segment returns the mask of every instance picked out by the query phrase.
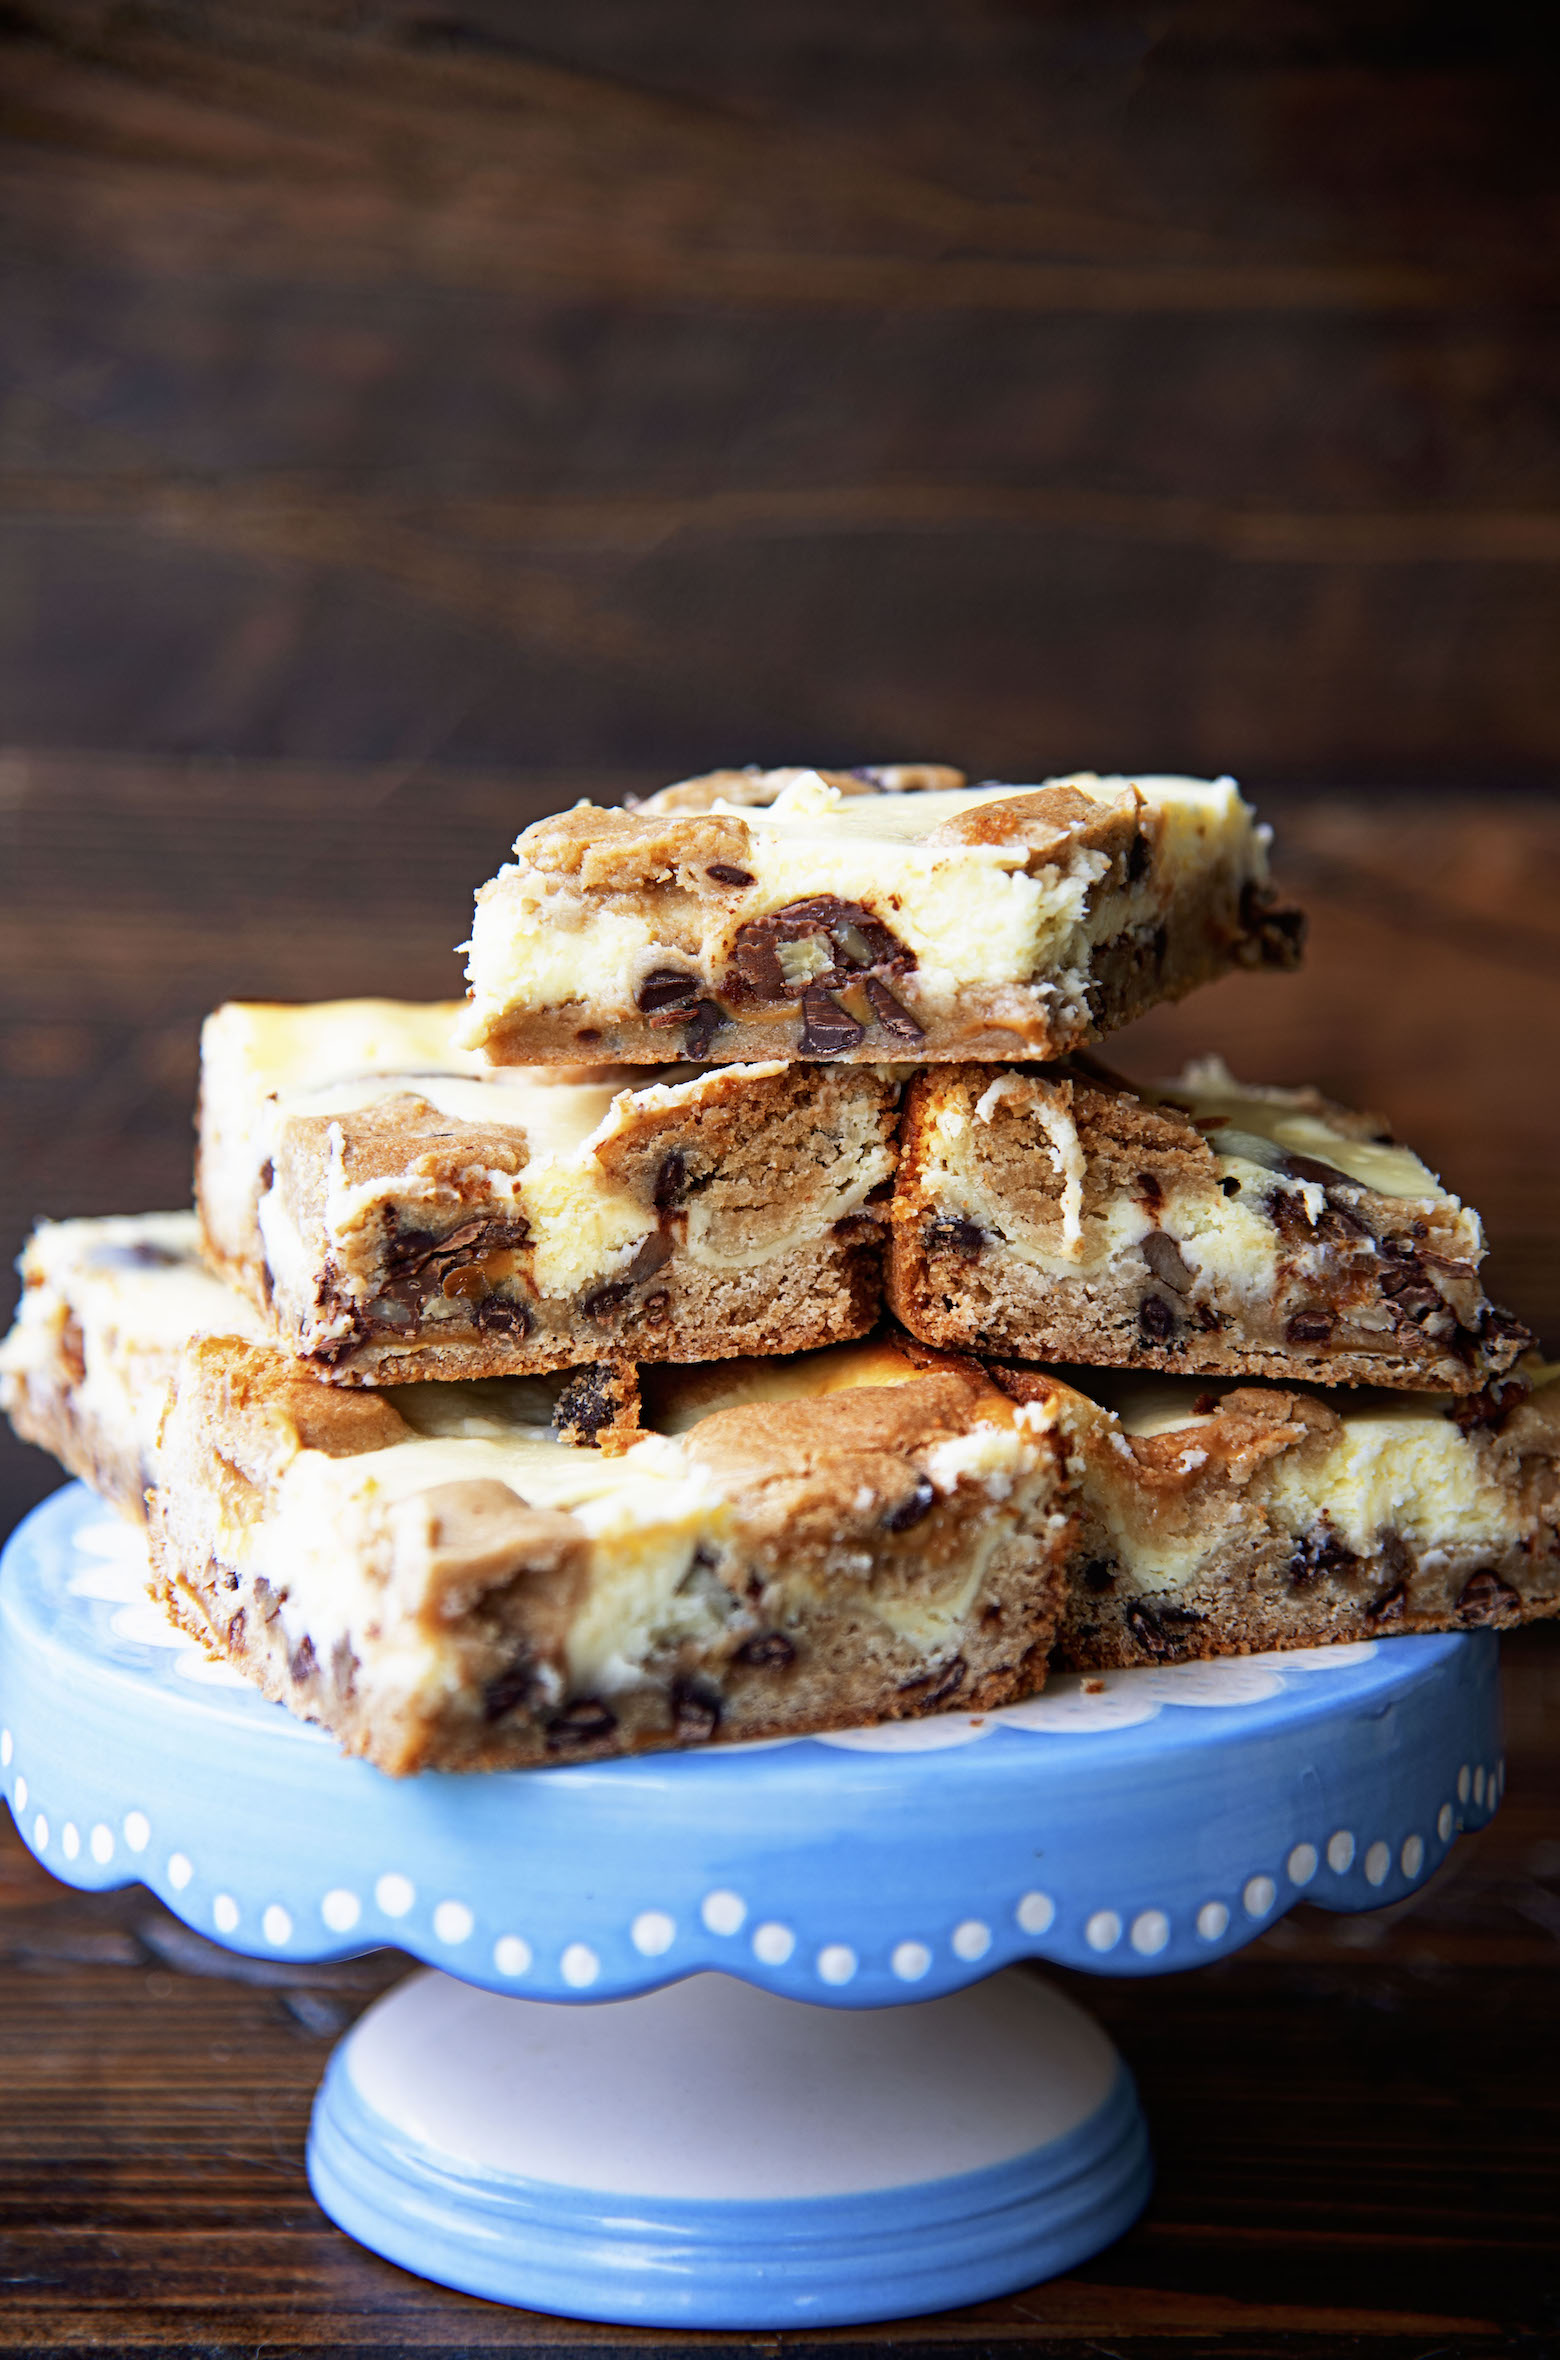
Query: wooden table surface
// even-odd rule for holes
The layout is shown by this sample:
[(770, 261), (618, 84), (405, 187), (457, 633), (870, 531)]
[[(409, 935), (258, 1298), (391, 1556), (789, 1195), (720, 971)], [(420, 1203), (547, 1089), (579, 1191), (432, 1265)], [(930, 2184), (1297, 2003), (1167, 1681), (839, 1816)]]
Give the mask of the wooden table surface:
[[(1159, 2155), (1159, 2189), (1140, 2227), (1088, 2267), (1022, 2297), (935, 2320), (796, 2340), (906, 2352), (1022, 2345), (1107, 2353), (1540, 2353), (1560, 2330), (1560, 2072), (1553, 1999), (1560, 1956), (1560, 1626), (1507, 1642), (1511, 1791), (1499, 1818), (1412, 1905), (1351, 1921), (1300, 1910), (1231, 1962), (1190, 1975), (1083, 1987), (1139, 2075)], [(675, 2348), (677, 2339), (516, 2315), (412, 2281), (338, 2237), (310, 2202), (302, 2163), (307, 2110), (329, 2047), (360, 2006), (401, 1970), (392, 1957), (302, 1971), (233, 1959), (183, 1931), (141, 1892), (85, 1899), (50, 1882), (6, 1832), (0, 1869), (0, 2351), (220, 2354)], [(23, 1148), (4, 1168), (4, 1217), (176, 1202), (187, 1182), (196, 1020), (221, 995), (449, 990), (470, 891), (522, 819), (571, 793), (627, 779), (491, 779), (259, 766), (238, 769), (14, 758), (6, 769), (1, 850), (25, 900), (0, 940), (0, 986), (16, 1010), (0, 1112)], [(1498, 1289), (1560, 1343), (1560, 1059), (1560, 812), (1538, 800), (1279, 799), (1283, 875), (1313, 909), (1312, 953), (1299, 978), (1238, 977), (1132, 1029), (1116, 1052), (1137, 1073), (1214, 1043), (1248, 1076), (1317, 1079), (1382, 1107), (1488, 1216)], [(47, 1461), (8, 1444), (5, 1497), (14, 1513), (54, 1481)]]

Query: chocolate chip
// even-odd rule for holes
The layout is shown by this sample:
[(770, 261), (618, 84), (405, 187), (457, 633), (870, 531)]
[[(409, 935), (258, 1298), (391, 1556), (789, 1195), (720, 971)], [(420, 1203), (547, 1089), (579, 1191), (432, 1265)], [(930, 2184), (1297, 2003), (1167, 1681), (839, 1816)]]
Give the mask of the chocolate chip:
[(306, 1633), (295, 1649), (290, 1650), (288, 1656), (288, 1671), (293, 1681), (300, 1684), (313, 1678), (318, 1669), (315, 1651), (311, 1637)]
[(736, 1650), (735, 1660), (750, 1667), (769, 1669), (783, 1669), (795, 1661), (796, 1651), (794, 1644), (782, 1631), (767, 1631), (754, 1636)]
[(1175, 1336), (1177, 1322), (1174, 1311), (1161, 1297), (1149, 1295), (1144, 1298), (1139, 1311), (1139, 1323), (1144, 1336), (1152, 1343), (1165, 1344)]
[(752, 874), (733, 864), (719, 862), (707, 865), (706, 874), (716, 881), (733, 887), (742, 888), (752, 885), (755, 880)]
[(1322, 1310), (1306, 1310), (1292, 1314), (1285, 1323), (1285, 1337), (1290, 1344), (1327, 1343), (1333, 1332), (1334, 1320), (1332, 1315)]
[(891, 1035), (913, 1043), (925, 1039), (924, 1029), (877, 977), (868, 975), (865, 985), (867, 998), (879, 1022)]
[(904, 1691), (916, 1691), (914, 1709), (923, 1715), (937, 1711), (963, 1684), (969, 1668), (963, 1656), (956, 1656), (941, 1672), (927, 1676), (925, 1680), (903, 1683)]
[(1170, 1660), (1186, 1653), (1187, 1635), (1205, 1619), (1194, 1610), (1167, 1604), (1152, 1605), (1142, 1600), (1133, 1600), (1126, 1608), (1123, 1619), (1130, 1636), (1142, 1652), (1157, 1661)]
[(1300, 1539), (1293, 1552), (1287, 1569), (1291, 1588), (1302, 1591), (1312, 1587), (1324, 1578), (1343, 1578), (1357, 1570), (1359, 1559), (1325, 1525)]
[(1182, 1293), (1188, 1292), (1193, 1283), (1193, 1274), (1173, 1239), (1162, 1230), (1153, 1230), (1143, 1239), (1141, 1249), (1143, 1259), (1158, 1278), (1175, 1292)]
[(800, 1045), (803, 1054), (820, 1057), (838, 1055), (857, 1047), (864, 1038), (864, 1028), (831, 998), (820, 982), (808, 984), (803, 996), (804, 1017)]
[(927, 1253), (954, 1252), (967, 1259), (980, 1255), (985, 1243), (985, 1234), (975, 1223), (962, 1216), (943, 1216), (928, 1220), (923, 1233)]
[(701, 979), (695, 974), (669, 969), (658, 969), (647, 975), (641, 982), (635, 995), (635, 1004), (641, 1013), (650, 1016), (665, 1012), (691, 1011), (701, 994)]
[(585, 1296), (580, 1307), (582, 1315), (602, 1325), (608, 1325), (629, 1298), (632, 1290), (629, 1281), (614, 1281), (598, 1286)]
[(1140, 1201), (1148, 1209), (1158, 1208), (1164, 1201), (1164, 1189), (1159, 1179), (1153, 1173), (1141, 1172), (1135, 1176), (1135, 1188)]
[(547, 1724), (546, 1743), (549, 1750), (560, 1750), (599, 1742), (609, 1736), (617, 1726), (617, 1716), (605, 1703), (598, 1699), (586, 1697), (574, 1700)]
[(1460, 1431), (1465, 1435), (1481, 1430), (1498, 1432), (1513, 1409), (1528, 1396), (1529, 1387), (1522, 1377), (1511, 1377), (1495, 1381), (1480, 1391), (1454, 1398), (1449, 1412)]
[(675, 1248), (672, 1240), (660, 1231), (654, 1231), (644, 1240), (625, 1274), (631, 1283), (639, 1284), (660, 1270), (672, 1258)]
[(1243, 963), (1290, 969), (1298, 966), (1306, 932), (1305, 915), (1295, 907), (1279, 904), (1270, 889), (1248, 880), (1242, 891), (1239, 908), (1241, 926), (1246, 939), (1241, 951)]
[(826, 946), (830, 965), (808, 981), (838, 981), (869, 968), (897, 973), (911, 970), (917, 962), (907, 947), (867, 908), (832, 895), (818, 895), (796, 902), (743, 926), (733, 940), (731, 989), (765, 1001), (794, 997), (801, 986), (788, 978), (778, 955), (779, 946), (813, 939)]
[(927, 1478), (919, 1477), (911, 1494), (883, 1517), (884, 1529), (896, 1533), (906, 1531), (921, 1521), (930, 1511), (936, 1500), (935, 1488)]
[(1125, 874), (1128, 884), (1138, 883), (1149, 869), (1152, 859), (1152, 846), (1146, 834), (1140, 828), (1134, 835), (1128, 848), (1125, 860)]
[(1286, 1152), (1283, 1157), (1283, 1168), (1287, 1175), (1302, 1182), (1315, 1183), (1325, 1186), (1351, 1185), (1347, 1176), (1335, 1166), (1316, 1158), (1301, 1154)]
[(262, 1164), (260, 1172), (260, 1192), (264, 1194), (269, 1192), (274, 1184), (274, 1161), (268, 1157)]
[(555, 1402), (551, 1427), (560, 1438), (578, 1445), (594, 1446), (601, 1431), (617, 1424), (625, 1407), (623, 1382), (610, 1364), (591, 1364), (569, 1373)]
[(698, 1001), (684, 1035), (683, 1052), (688, 1059), (698, 1059), (705, 1056), (715, 1035), (728, 1021), (724, 1012), (717, 1002), (707, 997)]
[(663, 1161), (657, 1173), (652, 1198), (654, 1208), (659, 1214), (675, 1210), (681, 1204), (687, 1183), (687, 1157), (680, 1151), (672, 1151)]
[(1401, 1620), (1405, 1610), (1407, 1601), (1406, 1585), (1401, 1581), (1380, 1595), (1367, 1609), (1369, 1619), (1377, 1623)]
[(723, 1700), (718, 1690), (710, 1683), (688, 1675), (679, 1675), (671, 1682), (670, 1699), (677, 1736), (685, 1742), (707, 1741), (715, 1736), (722, 1718)]
[(1241, 1184), (1238, 1178), (1229, 1175), (1222, 1178), (1220, 1184), (1223, 1193), (1228, 1197), (1232, 1197), (1241, 1193)]
[(1505, 1582), (1491, 1569), (1485, 1567), (1472, 1575), (1457, 1599), (1455, 1609), (1459, 1621), (1471, 1625), (1506, 1625), (1520, 1620), (1522, 1605), (1520, 1594)]
[(523, 1339), (530, 1331), (530, 1315), (523, 1304), (511, 1297), (492, 1293), (476, 1303), (474, 1310), (475, 1324), (482, 1333), (501, 1334)]
[(1088, 1592), (1095, 1595), (1104, 1594), (1114, 1587), (1118, 1570), (1113, 1561), (1105, 1559), (1092, 1559), (1085, 1564), (1082, 1573), (1083, 1585)]
[(517, 1707), (533, 1700), (537, 1692), (536, 1666), (528, 1652), (523, 1654), (488, 1681), (483, 1689), (483, 1718), (489, 1723), (500, 1719)]

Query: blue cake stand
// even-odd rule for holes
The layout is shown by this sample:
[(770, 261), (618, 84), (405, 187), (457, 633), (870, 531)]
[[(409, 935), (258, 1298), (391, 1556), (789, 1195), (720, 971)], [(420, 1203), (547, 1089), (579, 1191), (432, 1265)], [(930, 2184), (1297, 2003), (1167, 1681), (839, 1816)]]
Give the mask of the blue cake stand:
[(574, 2316), (688, 2328), (776, 2328), (864, 2321), (987, 2299), (1067, 2268), (1120, 2234), (1146, 2201), (1148, 2148), (1129, 2076), (1093, 2021), (1016, 1962), (1038, 1957), (1114, 1975), (1176, 1970), (1232, 1952), (1302, 1898), (1351, 1912), (1402, 1899), (1496, 1806), (1503, 1785), (1494, 1636), (1417, 1637), (1055, 1682), (1032, 1703), (833, 1736), (524, 1773), (387, 1780), (204, 1659), (147, 1599), (141, 1538), (76, 1485), (48, 1500), (16, 1533), (0, 1567), (0, 1779), (25, 1842), (54, 1875), (89, 1890), (143, 1881), (187, 1924), (237, 1951), (311, 1961), (396, 1944), (429, 1965), (372, 2007), (335, 2052), (315, 2109), (308, 2164), (318, 2201), (348, 2233), (411, 2271), (496, 2300)]

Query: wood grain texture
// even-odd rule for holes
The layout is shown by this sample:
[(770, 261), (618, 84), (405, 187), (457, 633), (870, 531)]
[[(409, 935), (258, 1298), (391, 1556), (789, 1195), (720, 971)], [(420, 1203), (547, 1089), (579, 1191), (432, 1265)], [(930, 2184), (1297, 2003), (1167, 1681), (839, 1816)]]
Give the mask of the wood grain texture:
[(159, 1), (15, 0), (0, 19), (0, 716), (13, 743), (148, 753), (689, 770), (736, 756), (954, 754), (997, 776), (1116, 764), (1343, 782), (1552, 782), (1560, 769), (1560, 333), (1554, 263), (1560, 141), (1536, 16), (1378, 4), (1365, 11), (1000, 0), (782, 0), (718, 11), (696, 0)]
[(80, 1897), (51, 1882), (0, 1821), (0, 2352), (44, 2356), (84, 2350), (222, 2360), (263, 2351), (302, 2360), (425, 2352), (792, 2352), (1117, 2354), (1186, 2360), (1420, 2360), (1431, 2352), (1471, 2360), (1547, 2352), (1560, 2319), (1560, 2078), (1552, 2021), (1560, 1912), (1560, 1631), (1536, 1626), (1505, 1642), (1510, 1782), (1504, 1809), (1413, 1902), (1353, 1920), (1300, 1909), (1231, 1961), (1196, 1973), (1135, 1981), (1064, 1978), (1109, 2027), (1138, 2078), (1155, 2140), (1159, 2184), (1145, 2218), (1121, 2243), (1075, 2273), (1011, 2299), (895, 2326), (820, 2334), (681, 2338), (508, 2312), (413, 2280), (338, 2236), (311, 2203), (302, 2166), (308, 2109), (331, 2043), (405, 1964), (390, 1954), (319, 1968), (238, 1960), (184, 1930), (143, 1892)]

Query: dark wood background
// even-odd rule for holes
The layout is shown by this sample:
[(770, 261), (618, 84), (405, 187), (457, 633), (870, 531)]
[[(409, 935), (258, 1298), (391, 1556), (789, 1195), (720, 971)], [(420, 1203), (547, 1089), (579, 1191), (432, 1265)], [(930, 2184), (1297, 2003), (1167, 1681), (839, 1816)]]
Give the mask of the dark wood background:
[[(1133, 1030), (1118, 1053), (1139, 1074), (1211, 1045), (1250, 1078), (1315, 1079), (1384, 1109), (1488, 1218), (1494, 1286), (1560, 1347), (1560, 304), (1560, 121), (1542, 11), (1499, 5), (968, 0), (7, 0), (0, 18), (0, 1254), (34, 1216), (176, 1203), (187, 1191), (197, 1021), (222, 996), (454, 990), (471, 889), (538, 812), (730, 760), (934, 756), (1021, 780), (1073, 765), (1237, 770), (1279, 821), (1282, 871), (1316, 919), (1304, 976), (1237, 979)], [(1512, 1643), (1513, 1795), (1495, 1830), (1411, 1912), (1352, 1923), (1299, 1916), (1225, 1969), (1094, 1992), (1146, 2085), (1164, 2172), (1147, 2224), (1089, 2270), (1035, 2296), (908, 2332), (907, 2345), (1280, 2354), (1546, 2352), (1560, 2333), (1552, 1997), (1560, 1914), (1560, 1641), (1537, 1630)], [(301, 2181), (302, 2120), (327, 2042), (393, 1961), (296, 1977), (207, 1954), (144, 1900), (70, 1898), (7, 1850), (0, 1877), (0, 2349), (398, 2354), (615, 2341), (420, 2290), (326, 2231)], [(0, 1449), (0, 1529), (56, 1479), (41, 1456)]]

